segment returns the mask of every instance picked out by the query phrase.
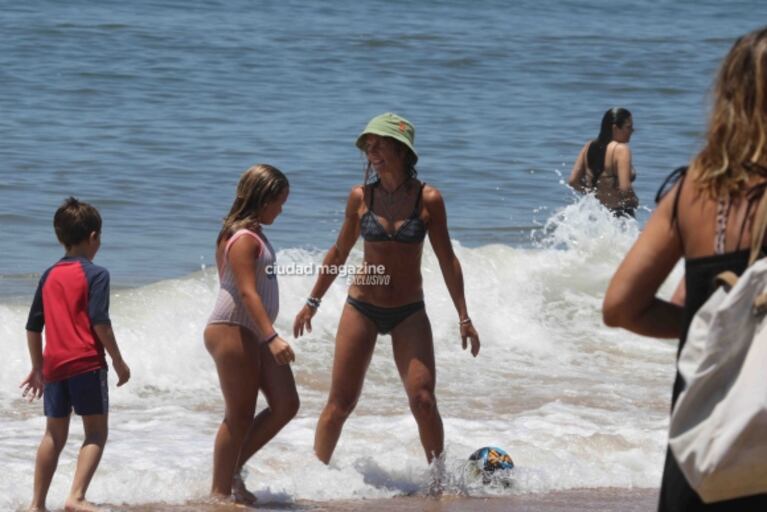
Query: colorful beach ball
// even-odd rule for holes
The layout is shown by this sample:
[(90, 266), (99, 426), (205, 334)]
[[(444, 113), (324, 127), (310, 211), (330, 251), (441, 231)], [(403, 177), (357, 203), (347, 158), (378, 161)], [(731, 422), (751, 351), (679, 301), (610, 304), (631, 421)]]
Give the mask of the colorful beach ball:
[(484, 447), (475, 451), (469, 458), (470, 461), (474, 461), (478, 469), (485, 473), (492, 473), (498, 470), (508, 470), (513, 468), (514, 464), (509, 454), (502, 449), (495, 447)]

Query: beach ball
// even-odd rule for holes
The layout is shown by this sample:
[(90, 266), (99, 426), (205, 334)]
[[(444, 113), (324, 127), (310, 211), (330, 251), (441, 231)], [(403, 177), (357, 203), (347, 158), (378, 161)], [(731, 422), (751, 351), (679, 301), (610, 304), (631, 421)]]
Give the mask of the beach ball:
[(502, 449), (495, 447), (482, 447), (470, 455), (469, 460), (474, 461), (478, 469), (484, 473), (492, 473), (498, 470), (511, 470), (514, 466), (513, 461), (508, 453)]

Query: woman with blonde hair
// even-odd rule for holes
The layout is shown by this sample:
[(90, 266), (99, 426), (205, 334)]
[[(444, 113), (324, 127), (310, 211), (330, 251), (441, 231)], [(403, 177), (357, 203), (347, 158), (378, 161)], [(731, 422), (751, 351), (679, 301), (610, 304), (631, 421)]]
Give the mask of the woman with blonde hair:
[[(289, 365), (295, 358), (291, 347), (275, 330), (273, 325), (279, 311), (279, 299), (276, 275), (269, 270), (274, 267), (275, 253), (261, 227), (271, 225), (280, 213), (289, 193), (289, 184), (284, 174), (270, 165), (260, 164), (249, 168), (240, 179), (233, 204), (218, 235), (216, 257), (221, 286), (215, 306), (204, 332), (205, 346), (215, 361), (225, 402), (225, 415), (215, 439), (211, 496), (218, 499), (231, 498), (239, 502), (255, 502), (255, 496), (246, 489), (241, 473), (244, 463), (283, 428), (297, 413), (299, 402), (293, 375)], [(264, 394), (268, 407), (255, 416), (256, 402), (259, 390)]]
[[(721, 65), (713, 93), (713, 105), (704, 147), (691, 162), (689, 168), (678, 169), (667, 181), (672, 187), (662, 187), (658, 195), (658, 205), (641, 234), (613, 276), (604, 300), (603, 314), (606, 325), (626, 328), (639, 334), (660, 338), (679, 338), (681, 351), (692, 318), (713, 292), (715, 276), (726, 270), (741, 274), (748, 265), (751, 225), (757, 203), (767, 187), (767, 26), (738, 38)], [(659, 503), (659, 511), (767, 510), (767, 494), (753, 495), (706, 505), (686, 481), (671, 451), (667, 450)], [(680, 258), (684, 258), (686, 294), (683, 307), (656, 297), (656, 293)], [(672, 395), (672, 408), (686, 384), (677, 372)]]

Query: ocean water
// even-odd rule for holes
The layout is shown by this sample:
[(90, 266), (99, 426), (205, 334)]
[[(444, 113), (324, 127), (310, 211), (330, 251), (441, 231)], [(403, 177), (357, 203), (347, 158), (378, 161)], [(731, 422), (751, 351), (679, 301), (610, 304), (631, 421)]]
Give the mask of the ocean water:
[[(135, 2), (0, 2), (0, 280), (0, 470), (0, 510), (22, 506), (30, 497), (34, 454), (44, 423), (40, 405), (22, 402), (17, 385), (29, 370), (24, 328), (29, 301), (41, 271), (62, 255), (51, 226), (53, 211), (71, 194), (97, 205), (104, 219), (103, 246), (95, 261), (111, 270), (113, 281), (112, 316), (120, 346), (133, 370), (132, 382), (112, 392), (111, 438), (88, 496), (107, 503), (181, 502), (205, 496), (209, 486), (212, 440), (223, 409), (214, 368), (200, 338), (217, 290), (212, 244), (241, 172), (258, 161), (278, 165), (291, 179), (291, 195), (283, 214), (268, 231), (281, 263), (318, 263), (337, 234), (348, 190), (362, 179), (363, 159), (352, 143), (369, 117), (384, 111), (399, 112), (415, 123), (420, 177), (441, 190), (448, 206), (450, 232), (465, 272), (467, 302), (484, 344), (477, 360), (460, 350), (455, 313), (428, 243), (423, 264), (427, 310), (433, 325), (439, 374), (437, 392), (446, 432), (447, 492), (489, 495), (600, 487), (656, 487), (660, 480), (675, 350), (674, 342), (644, 339), (601, 325), (600, 304), (609, 278), (649, 215), (655, 190), (668, 172), (687, 162), (702, 142), (710, 85), (717, 66), (736, 36), (754, 28), (759, 2), (610, 2), (599, 0), (555, 3), (490, 1), (185, 2), (140, 0)], [(312, 334), (294, 342), (301, 409), (297, 418), (251, 461), (248, 482), (265, 501), (359, 499), (425, 492), (431, 479), (393, 362), (388, 337), (380, 338), (358, 409), (348, 422), (330, 468), (312, 457), (313, 426), (327, 396), (334, 335), (347, 287), (339, 280), (326, 296)], [(638, 177), (635, 185), (643, 207), (636, 221), (616, 221), (589, 198), (579, 199), (563, 184), (579, 148), (597, 133), (602, 112), (616, 104), (631, 109), (637, 130), (631, 141)], [(474, 449), (491, 443), (509, 451), (517, 464), (510, 487), (480, 484), (465, 475), (464, 461)], [(282, 305), (277, 327), (284, 332), (313, 284), (309, 276), (281, 277)], [(73, 473), (77, 442), (69, 441), (50, 493), (50, 504), (63, 502)], [(669, 295), (681, 275), (677, 269), (661, 292)], [(70, 437), (82, 435), (75, 423)]]

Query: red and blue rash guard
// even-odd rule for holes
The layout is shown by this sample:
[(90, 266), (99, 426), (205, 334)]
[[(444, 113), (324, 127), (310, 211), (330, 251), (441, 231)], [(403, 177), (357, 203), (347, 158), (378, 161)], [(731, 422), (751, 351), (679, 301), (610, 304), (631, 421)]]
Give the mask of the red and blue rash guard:
[(43, 377), (45, 382), (58, 381), (90, 371), (106, 367), (103, 347), (93, 330), (93, 325), (110, 323), (109, 312), (109, 273), (105, 268), (95, 265), (84, 257), (65, 257), (43, 273), (32, 303), (26, 327), (27, 331), (42, 332), (45, 326), (45, 345), (43, 355)]

